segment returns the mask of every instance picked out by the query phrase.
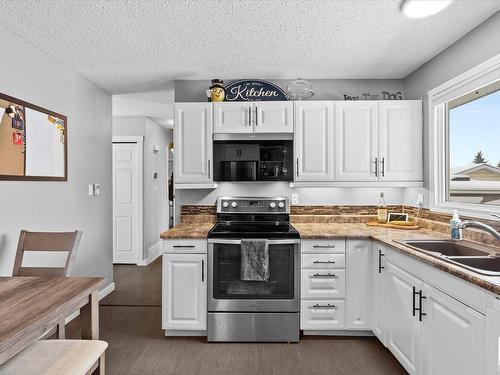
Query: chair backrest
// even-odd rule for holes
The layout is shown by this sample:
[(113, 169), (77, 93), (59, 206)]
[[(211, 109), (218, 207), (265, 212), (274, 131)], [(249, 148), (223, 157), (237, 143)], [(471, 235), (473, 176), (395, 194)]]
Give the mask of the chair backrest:
[[(13, 276), (52, 276), (57, 277), (68, 276), (74, 262), (79, 243), (82, 233), (81, 231), (52, 233), (53, 232), (29, 232), (25, 230), (21, 230), (13, 271)], [(67, 257), (64, 267), (22, 267), (25, 252), (38, 252), (36, 251), (51, 252), (67, 252)]]

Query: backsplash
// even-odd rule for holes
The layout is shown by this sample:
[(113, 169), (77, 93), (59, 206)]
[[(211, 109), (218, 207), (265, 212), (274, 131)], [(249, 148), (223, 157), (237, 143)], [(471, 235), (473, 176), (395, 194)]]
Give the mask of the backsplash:
[[(296, 205), (291, 207), (290, 221), (293, 223), (364, 223), (369, 221), (376, 220), (377, 212), (377, 205)], [(449, 233), (449, 222), (452, 215), (432, 212), (428, 209), (423, 208), (419, 211), (416, 207), (400, 205), (388, 205), (387, 207), (389, 212), (401, 212), (408, 213), (412, 219), (417, 221), (417, 224), (423, 228), (443, 233)], [(216, 205), (181, 205), (181, 222), (186, 223), (216, 223)], [(495, 239), (490, 235), (479, 230), (469, 228), (463, 231), (464, 238), (484, 243), (495, 244)], [(480, 221), (490, 225), (500, 231), (500, 222), (492, 220), (485, 220), (481, 219)], [(461, 220), (474, 220), (471, 217), (461, 216)]]

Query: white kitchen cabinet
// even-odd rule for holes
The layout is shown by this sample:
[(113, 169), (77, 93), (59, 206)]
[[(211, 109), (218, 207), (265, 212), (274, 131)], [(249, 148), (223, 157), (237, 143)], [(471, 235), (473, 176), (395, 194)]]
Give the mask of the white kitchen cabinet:
[(272, 101), (268, 102), (254, 102), (254, 109), (255, 116), (254, 121), (254, 129), (255, 133), (293, 133), (294, 129), (293, 114), (293, 102), (287, 102), (277, 101), (275, 102)]
[(371, 315), (372, 307), (371, 300), (372, 296), (371, 289), (372, 279), (371, 275), (372, 271), (372, 241), (368, 240), (348, 240), (346, 243), (346, 328), (351, 329), (369, 330), (371, 327)]
[(175, 149), (174, 168), (175, 184), (192, 183), (208, 183), (212, 182), (212, 135), (212, 107), (211, 103), (176, 103), (175, 108), (174, 141)]
[(335, 158), (336, 169), (335, 176), (336, 180), (341, 181), (376, 181), (377, 177), (375, 172), (376, 164), (378, 142), (377, 127), (377, 101), (346, 101), (344, 102), (336, 102), (335, 107), (335, 127), (336, 131)]
[(293, 133), (293, 102), (273, 101), (269, 102), (223, 102), (213, 103), (214, 113), (214, 133), (224, 133), (228, 134), (243, 133)]
[(253, 104), (250, 102), (213, 102), (214, 122), (214, 133), (253, 133), (253, 118), (254, 114), (253, 109)]
[(387, 301), (388, 297), (387, 286), (387, 272), (385, 258), (385, 254), (386, 250), (384, 246), (377, 242), (373, 242), (372, 267), (372, 331), (385, 346), (387, 346)]
[(423, 331), (422, 340), (419, 346), (423, 351), (421, 375), (475, 375), (484, 374), (485, 366), (485, 316), (444, 293), (424, 283), (422, 290), (423, 301), (422, 306), (422, 312), (426, 315), (422, 316)]
[(333, 181), (334, 177), (334, 103), (331, 101), (318, 101), (304, 102), (295, 102), (295, 107), (294, 158), (296, 165), (294, 181)]
[(206, 330), (207, 298), (206, 273), (206, 254), (173, 254), (169, 253), (163, 255), (162, 284), (162, 325), (165, 330), (167, 335), (169, 330), (191, 330), (202, 331)]
[(381, 181), (422, 181), (422, 164), (423, 160), (422, 141), (422, 106), (420, 100), (406, 100), (404, 101), (382, 101), (378, 102), (378, 109), (379, 165), (379, 175)]
[(387, 263), (389, 296), (387, 310), (387, 323), (388, 337), (387, 346), (400, 363), (410, 375), (420, 374), (419, 351), (419, 339), (421, 332), (421, 325), (415, 313), (415, 307), (418, 302), (414, 292), (422, 289), (422, 282), (412, 275), (389, 262)]

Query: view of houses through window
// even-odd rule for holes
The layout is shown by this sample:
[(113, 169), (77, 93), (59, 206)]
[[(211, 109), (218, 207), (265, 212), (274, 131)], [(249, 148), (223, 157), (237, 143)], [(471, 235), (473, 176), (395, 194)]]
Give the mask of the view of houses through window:
[(449, 153), (448, 158), (449, 168), (448, 201), (492, 205), (500, 205), (500, 80), (448, 102), (448, 135), (449, 142), (448, 147)]

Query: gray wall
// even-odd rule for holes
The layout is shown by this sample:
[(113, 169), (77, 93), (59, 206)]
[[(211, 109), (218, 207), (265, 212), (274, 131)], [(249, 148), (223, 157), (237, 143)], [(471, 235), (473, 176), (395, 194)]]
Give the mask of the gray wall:
[[(15, 55), (3, 53), (4, 58), (0, 60), (0, 82), (1, 92), (66, 115), (68, 119), (68, 182), (40, 182), (0, 181), (0, 275), (11, 275), (20, 229), (44, 231), (64, 231), (83, 230), (83, 235), (76, 259), (73, 275), (102, 276), (112, 282), (112, 234), (111, 173), (111, 96), (79, 75), (66, 68), (28, 43), (0, 27), (0, 45), (12, 47)], [(100, 183), (102, 195), (94, 197), (88, 196), (88, 186), (92, 183)]]
[[(382, 99), (382, 91), (394, 93), (399, 91), (403, 93), (404, 89), (404, 84), (403, 80), (388, 79), (384, 80), (354, 79), (343, 79), (339, 80), (333, 79), (314, 79), (309, 81), (312, 85), (315, 95), (307, 100), (344, 100), (343, 94), (347, 94), (353, 96), (360, 96), (364, 93), (376, 94), (380, 95), (380, 99)], [(211, 84), (210, 80), (175, 80), (175, 102), (187, 102), (208, 101), (205, 92)], [(269, 80), (286, 91), (287, 85), (294, 79), (286, 80)], [(224, 80), (225, 85), (237, 80)]]
[[(408, 76), (404, 81), (406, 97), (408, 99), (414, 99), (423, 98), (424, 112), (424, 185), (428, 190), (429, 178), (429, 134), (428, 111), (427, 95), (428, 91), (453, 78), (494, 56), (500, 53), (500, 12), (497, 12), (483, 23), (452, 45), (430, 60)], [(426, 196), (425, 206), (428, 205)]]
[[(135, 116), (131, 117), (114, 116), (113, 119), (113, 136), (143, 136), (144, 140), (143, 171), (144, 175), (143, 188), (143, 259), (147, 259), (150, 255), (151, 248), (160, 242), (160, 233), (168, 229), (168, 194), (167, 190), (168, 186), (168, 160), (167, 156), (168, 148), (168, 143), (171, 142), (171, 132), (148, 118)], [(153, 152), (153, 145), (160, 145), (160, 152)], [(154, 171), (158, 172), (158, 178), (155, 180), (151, 177)]]

